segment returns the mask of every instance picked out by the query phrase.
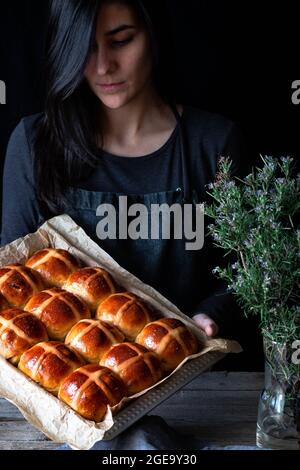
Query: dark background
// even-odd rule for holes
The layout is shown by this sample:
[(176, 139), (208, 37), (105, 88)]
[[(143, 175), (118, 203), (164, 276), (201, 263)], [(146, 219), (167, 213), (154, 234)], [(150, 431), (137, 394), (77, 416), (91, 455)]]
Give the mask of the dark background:
[[(298, 78), (298, 50), (296, 2), (282, 2), (277, 6), (272, 2), (217, 0), (167, 0), (175, 38), (177, 66), (175, 79), (178, 98), (182, 103), (195, 105), (230, 117), (240, 125), (254, 159), (259, 158), (259, 154), (276, 156), (289, 155), (299, 158), (298, 128), (300, 113), (300, 105), (291, 104), (292, 82)], [(1, 3), (0, 30), (0, 80), (5, 81), (7, 88), (7, 105), (0, 105), (0, 171), (3, 164), (7, 142), (10, 134), (21, 117), (41, 111), (43, 107), (43, 69), (44, 59), (43, 50), (47, 20), (47, 0), (6, 0)]]
[[(291, 103), (291, 83), (298, 78), (299, 56), (297, 32), (299, 28), (295, 8), (297, 2), (287, 1), (277, 5), (267, 0), (263, 2), (246, 0), (242, 2), (227, 0), (167, 0), (174, 32), (176, 47), (177, 69), (175, 79), (178, 96), (182, 103), (194, 105), (229, 116), (240, 124), (254, 157), (262, 153), (276, 156), (288, 154), (299, 158), (299, 147), (297, 131), (300, 113), (300, 107)], [(7, 87), (7, 105), (0, 105), (0, 156), (3, 163), (8, 136), (21, 117), (40, 111), (43, 107), (43, 47), (47, 19), (46, 14), (47, 0), (4, 0), (1, 4), (0, 29), (0, 80), (5, 80)]]
[[(291, 103), (292, 82), (300, 78), (298, 68), (298, 50), (296, 2), (281, 2), (277, 5), (272, 2), (216, 0), (169, 0), (168, 2), (176, 46), (177, 69), (175, 79), (179, 102), (193, 105), (228, 116), (238, 123), (243, 132), (254, 163), (259, 160), (259, 155), (294, 156), (299, 163), (300, 148), (298, 137), (300, 107)], [(47, 0), (10, 0), (1, 2), (0, 31), (0, 80), (5, 81), (7, 88), (7, 105), (0, 105), (0, 171), (2, 176), (4, 157), (9, 136), (21, 117), (43, 110), (44, 82), (42, 73), (44, 61), (43, 50), (47, 20)], [(253, 369), (261, 367), (261, 353), (253, 351), (242, 367)]]

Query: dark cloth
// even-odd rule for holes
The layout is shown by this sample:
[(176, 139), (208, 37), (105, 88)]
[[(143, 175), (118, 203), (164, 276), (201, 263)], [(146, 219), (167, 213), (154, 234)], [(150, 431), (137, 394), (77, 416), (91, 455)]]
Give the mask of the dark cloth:
[[(86, 232), (95, 241), (123, 267), (159, 291), (185, 313), (190, 316), (198, 312), (208, 313), (221, 326), (221, 334), (228, 334), (237, 312), (237, 305), (232, 295), (226, 292), (226, 286), (211, 273), (213, 267), (224, 264), (223, 256), (212, 247), (212, 241), (206, 237), (202, 250), (185, 250), (186, 240), (109, 240), (99, 240), (96, 234), (96, 226), (100, 219), (96, 215), (97, 206), (106, 203), (116, 206), (118, 195), (128, 195), (128, 204), (141, 203), (151, 210), (151, 204), (182, 204), (182, 154), (180, 144), (180, 129), (178, 124), (167, 141), (160, 149), (150, 154), (138, 157), (115, 156), (103, 151), (99, 155), (99, 166), (75, 188), (68, 188), (67, 194), (70, 203), (64, 209)], [(185, 133), (186, 151), (190, 172), (190, 183), (193, 190), (193, 207), (207, 200), (207, 185), (215, 179), (219, 156), (229, 156), (233, 161), (233, 175), (244, 176), (250, 167), (239, 131), (233, 122), (221, 116), (200, 110), (189, 106), (185, 106), (181, 120)], [(5, 163), (3, 193), (2, 246), (35, 230), (44, 222), (43, 215), (39, 209), (33, 176), (32, 153), (36, 130), (41, 114), (22, 119), (10, 138)]]
[[(168, 425), (161, 417), (152, 415), (144, 417), (121, 434), (113, 439), (108, 441), (101, 441), (95, 444), (92, 450), (102, 451), (127, 450), (156, 450), (160, 451), (165, 450), (184, 450), (188, 451), (193, 450), (261, 450), (256, 446), (234, 445), (222, 446), (210, 443), (209, 441), (200, 439), (191, 435), (181, 433)], [(62, 445), (57, 450), (71, 450), (68, 445)]]

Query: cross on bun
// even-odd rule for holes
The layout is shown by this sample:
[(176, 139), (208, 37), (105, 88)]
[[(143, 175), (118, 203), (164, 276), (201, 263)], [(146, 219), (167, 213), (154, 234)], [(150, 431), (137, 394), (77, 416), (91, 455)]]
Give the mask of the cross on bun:
[(113, 293), (117, 291), (117, 288), (111, 275), (105, 270), (99, 267), (87, 267), (78, 270), (71, 274), (64, 285), (64, 289), (81, 297), (88, 305), (92, 311), (96, 310), (100, 302)]
[(100, 364), (113, 370), (123, 381), (127, 387), (130, 396), (150, 387), (160, 380), (163, 375), (161, 364), (159, 359), (156, 355), (140, 345), (133, 343), (127, 343), (125, 342), (112, 346), (110, 350), (105, 354), (100, 362)]
[(79, 264), (75, 257), (70, 253), (63, 249), (46, 248), (36, 252), (26, 261), (25, 265), (39, 272), (47, 286), (52, 286), (61, 287), (71, 273), (80, 268)]
[(98, 320), (86, 319), (80, 321), (72, 327), (66, 338), (65, 343), (77, 351), (87, 362), (99, 364), (100, 361), (105, 352), (109, 350), (112, 345), (123, 342), (125, 338), (123, 333), (116, 327), (105, 322)]
[(38, 293), (31, 297), (25, 307), (25, 309), (38, 317), (46, 326), (48, 334), (51, 339), (63, 341), (71, 327), (83, 318), (90, 318), (90, 312), (88, 307), (81, 299), (74, 295), (59, 288), (52, 288)]
[(31, 269), (18, 263), (3, 267), (0, 270), (0, 291), (11, 306), (23, 308), (30, 297), (37, 292), (38, 292), (45, 288), (43, 281), (38, 272)]
[(17, 308), (11, 308), (0, 313), (0, 354), (11, 361), (13, 364), (17, 364), (23, 352), (27, 350), (37, 343), (48, 340), (48, 336), (44, 324), (32, 314)]
[(22, 354), (18, 366), (21, 371), (50, 392), (56, 395), (58, 392), (60, 384), (65, 378), (65, 377), (84, 364), (82, 358), (74, 351), (63, 343), (52, 341), (39, 343)]
[(124, 384), (114, 372), (104, 367), (93, 364), (89, 364), (78, 369), (65, 378), (60, 387), (58, 397), (66, 403), (73, 409), (86, 419), (98, 422), (102, 421), (107, 411), (108, 406), (112, 407), (118, 404), (126, 394), (126, 388)]
[(166, 371), (169, 372), (174, 369), (187, 357), (198, 352), (199, 348), (199, 344), (197, 339), (193, 333), (188, 329), (182, 321), (174, 318), (162, 318), (149, 324), (148, 323), (135, 340), (137, 343), (142, 345), (148, 349), (155, 352), (160, 358)]
[(154, 320), (154, 314), (148, 305), (140, 298), (136, 295), (130, 292), (122, 292), (120, 293), (112, 294), (101, 303), (98, 308), (95, 316), (100, 319), (111, 323), (118, 327), (125, 335), (129, 340), (134, 341), (136, 337), (146, 324)]

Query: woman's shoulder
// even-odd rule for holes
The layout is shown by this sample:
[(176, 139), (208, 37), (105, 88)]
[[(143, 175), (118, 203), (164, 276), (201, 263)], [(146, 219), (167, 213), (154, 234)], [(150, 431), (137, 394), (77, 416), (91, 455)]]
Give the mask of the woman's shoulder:
[(34, 144), (33, 143), (37, 132), (38, 126), (45, 113), (42, 112), (34, 114), (22, 117), (15, 129), (13, 134), (17, 135), (20, 134), (27, 139), (28, 144), (30, 145)]
[(21, 122), (23, 122), (25, 127), (29, 129), (33, 128), (44, 116), (45, 114), (44, 112), (40, 112), (35, 114), (24, 116), (21, 120)]
[(194, 106), (188, 105), (183, 105), (183, 113), (182, 115), (187, 129), (190, 133), (198, 135), (200, 137), (210, 137), (214, 139), (222, 138), (226, 138), (229, 134), (235, 130), (237, 126), (235, 122), (229, 118), (220, 114), (208, 111)]
[(192, 148), (196, 149), (195, 155), (198, 155), (198, 149), (203, 150), (202, 157), (205, 155), (213, 164), (214, 169), (219, 156), (225, 156), (230, 157), (233, 162), (232, 171), (236, 175), (241, 177), (247, 174), (251, 171), (251, 163), (243, 132), (238, 124), (229, 118), (222, 115), (204, 110), (191, 106), (184, 107), (186, 128), (188, 133)]
[(24, 117), (20, 119), (18, 123), (13, 129), (10, 136), (9, 142), (8, 146), (19, 144), (23, 145), (27, 142), (29, 145), (33, 142), (37, 132), (38, 124), (43, 117), (44, 113), (36, 113), (38, 114), (29, 115)]
[(31, 154), (32, 156), (32, 149), (37, 131), (37, 127), (43, 114), (42, 113), (26, 116), (21, 119), (13, 130), (11, 134), (8, 142), (5, 161), (6, 161), (6, 167), (11, 168), (13, 172), (15, 168), (22, 169), (22, 171), (27, 172), (31, 171), (32, 161)]

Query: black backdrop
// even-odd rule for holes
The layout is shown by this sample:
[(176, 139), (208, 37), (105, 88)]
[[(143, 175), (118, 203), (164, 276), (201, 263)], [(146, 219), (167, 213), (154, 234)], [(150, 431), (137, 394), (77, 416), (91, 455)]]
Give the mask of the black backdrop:
[[(246, 0), (242, 2), (227, 0), (168, 0), (176, 47), (177, 69), (175, 79), (179, 99), (182, 103), (195, 105), (205, 109), (223, 114), (235, 120), (243, 131), (254, 161), (259, 160), (259, 154), (279, 156), (290, 155), (299, 160), (300, 146), (298, 135), (300, 107), (292, 103), (292, 82), (300, 78), (296, 70), (298, 59), (296, 2), (286, 2), (278, 4), (268, 1)], [(0, 106), (0, 170), (2, 174), (6, 145), (11, 132), (21, 117), (40, 111), (43, 107), (43, 46), (45, 37), (47, 0), (3, 0), (1, 4), (0, 29), (0, 79), (6, 83), (7, 93), (7, 103)], [(250, 358), (253, 368), (255, 361)]]
[[(289, 155), (299, 159), (300, 149), (298, 130), (300, 107), (292, 103), (292, 82), (298, 78), (297, 73), (298, 58), (296, 2), (287, 1), (276, 6), (272, 1), (246, 0), (242, 2), (227, 0), (167, 0), (175, 37), (177, 68), (175, 79), (178, 97), (181, 102), (194, 105), (229, 116), (239, 124), (243, 131), (254, 160), (261, 154), (278, 156)], [(6, 147), (9, 135), (21, 117), (40, 111), (43, 107), (43, 48), (47, 18), (47, 0), (4, 0), (1, 4), (0, 29), (0, 79), (6, 83), (7, 103), (0, 106), (0, 169), (2, 170)]]

